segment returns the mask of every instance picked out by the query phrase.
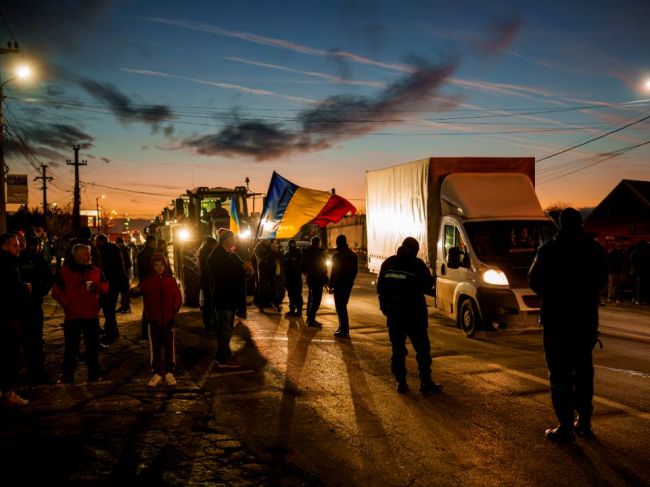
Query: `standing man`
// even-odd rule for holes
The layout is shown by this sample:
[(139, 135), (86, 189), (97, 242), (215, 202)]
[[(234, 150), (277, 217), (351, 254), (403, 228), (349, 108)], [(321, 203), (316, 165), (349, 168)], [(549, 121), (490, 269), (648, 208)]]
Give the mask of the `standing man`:
[(434, 280), (429, 268), (417, 255), (419, 251), (419, 243), (413, 237), (407, 237), (394, 255), (385, 260), (381, 267), (378, 279), (377, 290), (381, 311), (387, 318), (388, 331), (392, 349), (391, 370), (397, 381), (397, 393), (405, 393), (408, 389), (406, 377), (406, 337), (410, 338), (413, 348), (415, 349), (420, 381), (420, 392), (424, 394), (434, 394), (442, 391), (442, 386), (431, 380), (431, 365), (430, 344), (428, 334), (428, 318), (425, 294), (431, 292)]
[(124, 238), (120, 236), (116, 238), (115, 242), (121, 252), (126, 276), (126, 282), (124, 287), (120, 291), (121, 297), (120, 306), (117, 310), (117, 313), (131, 313), (131, 298), (129, 293), (130, 281), (132, 277), (133, 261), (131, 254), (131, 250), (125, 243)]
[(17, 383), (20, 367), (20, 346), (21, 320), (27, 311), (30, 286), (21, 281), (18, 268), (19, 243), (16, 235), (11, 233), (5, 233), (0, 236), (0, 375), (0, 399), (5, 406), (25, 406), (30, 402), (19, 396), (14, 390)]
[(325, 251), (320, 248), (320, 237), (313, 237), (311, 241), (311, 246), (304, 250), (301, 266), (302, 273), (306, 274), (306, 282), (308, 286), (308, 291), (307, 318), (306, 325), (312, 327), (320, 327), (322, 326), (315, 318), (321, 302), (322, 297), (323, 287), (328, 284), (326, 257)]
[(56, 278), (52, 291), (53, 298), (63, 307), (65, 315), (64, 326), (64, 360), (63, 383), (74, 383), (74, 374), (81, 337), (83, 333), (85, 349), (85, 360), (88, 371), (88, 381), (92, 382), (101, 380), (99, 360), (99, 295), (108, 293), (108, 283), (102, 279), (102, 272), (98, 267), (91, 265), (91, 247), (81, 244), (76, 244), (72, 249), (72, 261), (67, 260)]
[(633, 304), (639, 305), (643, 302), (650, 303), (650, 296), (648, 296), (650, 289), (650, 244), (645, 240), (641, 240), (635, 247), (630, 256), (630, 273), (636, 280), (635, 298)]
[[(545, 355), (549, 374), (552, 402), (559, 424), (555, 429), (546, 429), (545, 436), (552, 441), (566, 442), (574, 440), (574, 428), (579, 435), (588, 436), (593, 434), (591, 426), (594, 372), (592, 350), (597, 341), (599, 292), (606, 285), (608, 276), (606, 255), (603, 247), (584, 232), (582, 218), (577, 209), (567, 208), (560, 213), (560, 231), (555, 238), (544, 243), (538, 250), (537, 255), (529, 272), (529, 280), (532, 290), (542, 296), (541, 319)], [(578, 418), (574, 425), (574, 416), (577, 411)]]
[(354, 282), (358, 272), (358, 259), (356, 254), (349, 248), (345, 235), (338, 235), (336, 239), (336, 247), (337, 249), (332, 258), (332, 267), (329, 282), (329, 286), (334, 295), (335, 306), (339, 321), (339, 327), (334, 333), (335, 338), (349, 339), (349, 322), (347, 306)]
[[(138, 278), (139, 284), (143, 283), (145, 278), (151, 274), (151, 259), (156, 250), (157, 240), (154, 235), (147, 235), (145, 243), (145, 248), (139, 253), (137, 258)], [(143, 311), (141, 325), (141, 340), (148, 340), (148, 324)]]
[(108, 292), (100, 296), (100, 301), (104, 315), (104, 335), (103, 342), (107, 344), (113, 343), (119, 337), (119, 333), (116, 315), (117, 302), (120, 291), (124, 289), (127, 285), (128, 281), (125, 270), (121, 251), (118, 246), (110, 242), (108, 238), (105, 234), (99, 234), (96, 238), (96, 243), (102, 259), (104, 275), (109, 284)]
[(53, 283), (53, 277), (50, 266), (41, 253), (42, 241), (35, 235), (27, 235), (26, 240), (26, 248), (18, 255), (18, 265), (21, 281), (31, 284), (32, 291), (28, 299), (28, 307), (22, 323), (22, 339), (24, 356), (30, 382), (34, 384), (49, 383), (45, 373), (45, 364), (43, 346), (43, 326), (44, 322), (43, 305), (43, 298), (48, 294)]
[(246, 307), (245, 282), (246, 275), (245, 264), (233, 250), (235, 242), (234, 234), (230, 229), (222, 228), (218, 230), (219, 245), (210, 255), (208, 259), (208, 265), (211, 277), (212, 301), (214, 309), (217, 339), (217, 349), (215, 361), (220, 368), (237, 368), (241, 367), (240, 363), (232, 357), (230, 343), (232, 336), (236, 311)]
[(204, 235), (202, 244), (198, 251), (197, 255), (199, 274), (199, 278), (201, 290), (201, 306), (204, 331), (215, 332), (214, 317), (214, 313), (211, 296), (211, 292), (210, 288), (211, 284), (210, 272), (208, 264), (208, 259), (210, 255), (218, 245), (217, 240), (213, 237)]
[(289, 299), (289, 310), (285, 316), (297, 317), (301, 317), (303, 305), (302, 288), (302, 281), (301, 266), (302, 254), (298, 248), (296, 241), (292, 239), (288, 243), (288, 249), (283, 258), (285, 286), (287, 290)]

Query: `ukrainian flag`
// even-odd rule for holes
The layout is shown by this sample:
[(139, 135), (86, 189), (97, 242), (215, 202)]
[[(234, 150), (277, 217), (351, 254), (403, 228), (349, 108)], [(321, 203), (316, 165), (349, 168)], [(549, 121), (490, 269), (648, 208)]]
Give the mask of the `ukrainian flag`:
[(230, 220), (229, 229), (236, 235), (240, 234), (240, 225), (238, 216), (237, 211), (236, 202), (236, 198), (234, 193), (231, 198), (230, 211)]
[(324, 228), (329, 223), (335, 223), (339, 221), (349, 212), (356, 214), (356, 208), (347, 200), (335, 194), (329, 192), (300, 187), (281, 176), (274, 171), (272, 176), (258, 229), (258, 238), (264, 239), (285, 238), (294, 238), (304, 224), (312, 223)]

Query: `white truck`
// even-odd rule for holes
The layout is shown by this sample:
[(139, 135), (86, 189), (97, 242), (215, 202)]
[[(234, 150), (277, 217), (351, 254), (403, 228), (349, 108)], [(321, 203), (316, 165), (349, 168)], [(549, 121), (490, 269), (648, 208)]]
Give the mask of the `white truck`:
[(534, 190), (534, 157), (506, 158), (461, 157), (457, 158), (430, 158), (367, 172), (366, 183), (367, 238), (369, 270), (377, 274), (384, 260), (395, 253), (404, 238), (410, 236), (416, 238), (420, 244), (419, 256), (430, 266), (435, 277), (434, 305), (438, 310), (456, 321), (458, 327), (470, 338), (480, 329), (521, 329), (538, 327), (540, 299), (528, 286), (527, 273), (539, 245), (556, 233), (556, 225), (543, 212)]

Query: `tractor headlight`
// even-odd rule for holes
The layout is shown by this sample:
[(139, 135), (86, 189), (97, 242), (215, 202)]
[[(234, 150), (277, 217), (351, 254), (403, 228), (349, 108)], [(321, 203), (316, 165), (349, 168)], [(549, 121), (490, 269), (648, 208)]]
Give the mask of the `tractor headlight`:
[(185, 241), (189, 240), (190, 236), (190, 232), (188, 229), (184, 228), (183, 228), (178, 231), (178, 237), (180, 241)]

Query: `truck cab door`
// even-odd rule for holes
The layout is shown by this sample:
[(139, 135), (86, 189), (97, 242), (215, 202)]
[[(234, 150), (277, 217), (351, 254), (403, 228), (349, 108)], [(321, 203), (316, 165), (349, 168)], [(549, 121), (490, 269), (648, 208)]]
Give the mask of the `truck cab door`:
[(439, 236), (442, 240), (439, 246), (438, 257), (436, 263), (436, 302), (438, 309), (450, 315), (456, 314), (454, 299), (456, 287), (466, 279), (467, 268), (469, 264), (467, 261), (468, 257), (467, 251), (461, 267), (453, 268), (449, 268), (449, 259), (450, 249), (454, 248), (466, 251), (467, 247), (460, 231), (456, 224), (447, 221), (443, 223)]

